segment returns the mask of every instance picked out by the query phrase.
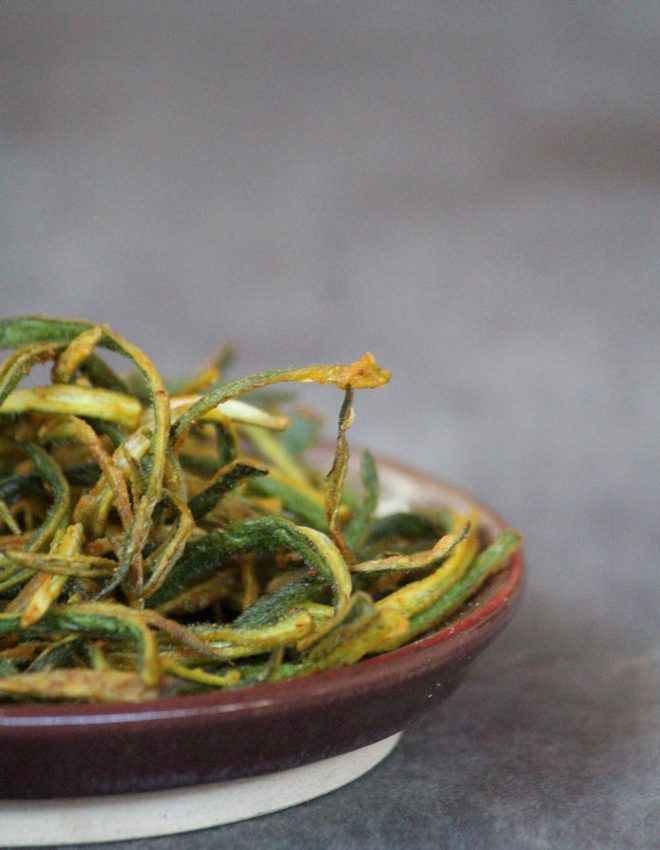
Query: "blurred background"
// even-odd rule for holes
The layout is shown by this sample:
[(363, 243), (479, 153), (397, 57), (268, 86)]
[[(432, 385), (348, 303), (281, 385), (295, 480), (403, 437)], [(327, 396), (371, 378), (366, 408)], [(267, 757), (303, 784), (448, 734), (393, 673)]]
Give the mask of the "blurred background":
[[(493, 827), (491, 802), (498, 799), (503, 847), (526, 809), (514, 846), (560, 846), (567, 835), (615, 836), (613, 846), (642, 847), (654, 828), (647, 787), (657, 781), (657, 686), (651, 673), (657, 654), (657, 492), (660, 125), (658, 118), (660, 14), (647, 2), (287, 2), (0, 2), (2, 315), (43, 312), (104, 321), (141, 346), (167, 374), (190, 371), (228, 339), (238, 345), (240, 372), (312, 362), (350, 361), (369, 349), (395, 375), (388, 389), (358, 395), (353, 440), (462, 484), (526, 532), (530, 575), (526, 601), (510, 629), (456, 697), (404, 741), (404, 766), (424, 764), (422, 735), (440, 737), (438, 759), (477, 753), (478, 723), (488, 725), (496, 758), (475, 806), (481, 820), (460, 819), (459, 798), (445, 800), (443, 836), (459, 825), (475, 845)], [(300, 395), (334, 417), (341, 399), (336, 391), (308, 389)], [(265, 828), (243, 825), (235, 839)]]

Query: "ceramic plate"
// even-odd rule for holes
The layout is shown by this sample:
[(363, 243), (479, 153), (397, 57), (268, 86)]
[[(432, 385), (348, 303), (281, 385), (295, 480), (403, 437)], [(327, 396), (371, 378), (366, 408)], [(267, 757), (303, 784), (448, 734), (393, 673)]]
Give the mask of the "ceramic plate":
[[(231, 691), (185, 696), (136, 704), (3, 706), (0, 710), (0, 796), (17, 800), (112, 795), (187, 787), (277, 774), (389, 741), (432, 704), (451, 694), (469, 663), (508, 622), (522, 588), (523, 558), (518, 553), (453, 620), (437, 631), (398, 650), (344, 668), (301, 679)], [(450, 506), (464, 512), (475, 506), (480, 514), (484, 534), (491, 538), (505, 526), (498, 516), (455, 487), (391, 462), (380, 461), (383, 512), (426, 506)]]

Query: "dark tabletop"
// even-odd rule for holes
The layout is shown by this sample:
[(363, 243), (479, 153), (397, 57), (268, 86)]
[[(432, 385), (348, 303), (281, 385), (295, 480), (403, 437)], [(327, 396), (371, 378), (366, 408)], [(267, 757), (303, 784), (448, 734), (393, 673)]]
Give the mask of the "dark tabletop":
[[(526, 534), (529, 580), (524, 602), (510, 627), (474, 665), (460, 690), (413, 725), (388, 760), (354, 784), (302, 806), (240, 824), (175, 837), (108, 845), (134, 850), (325, 848), (582, 848), (651, 848), (660, 833), (658, 703), (658, 271), (658, 17), (647, 3), (265, 3), (59, 3), (5, 2), (0, 5), (2, 122), (2, 314), (45, 312), (102, 320), (144, 347), (166, 373), (193, 368), (227, 338), (239, 343), (241, 371), (296, 363), (350, 360), (371, 349), (395, 375), (388, 389), (358, 396), (353, 441), (455, 481), (490, 504)], [(302, 396), (334, 416), (339, 394), (310, 388)]]

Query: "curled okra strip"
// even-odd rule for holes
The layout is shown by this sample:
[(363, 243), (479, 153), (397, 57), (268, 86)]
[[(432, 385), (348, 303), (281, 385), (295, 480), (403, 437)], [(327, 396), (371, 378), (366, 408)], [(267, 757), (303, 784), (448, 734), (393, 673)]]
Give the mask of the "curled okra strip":
[(0, 406), (0, 415), (34, 412), (66, 415), (70, 414), (110, 421), (131, 429), (137, 425), (142, 409), (140, 403), (130, 395), (106, 389), (87, 387), (65, 384), (53, 384), (55, 385), (15, 390), (5, 397)]
[[(127, 356), (139, 370), (149, 388), (153, 411), (153, 428), (149, 452), (150, 470), (144, 494), (135, 509), (132, 525), (124, 540), (121, 553), (121, 568), (117, 574), (117, 584), (125, 577), (129, 579), (128, 593), (140, 593), (142, 586), (141, 562), (139, 555), (148, 535), (150, 518), (161, 494), (170, 421), (169, 397), (162, 379), (151, 362), (141, 350), (104, 326), (97, 345)], [(24, 317), (17, 319), (0, 321), (0, 348), (15, 347), (32, 343), (67, 343), (94, 327), (91, 323), (72, 320), (57, 320), (44, 317)], [(105, 591), (109, 592), (115, 585)]]
[(329, 535), (348, 564), (355, 564), (355, 558), (346, 541), (339, 522), (339, 513), (344, 492), (344, 488), (349, 462), (349, 451), (346, 436), (346, 432), (354, 420), (353, 399), (353, 389), (349, 384), (345, 391), (345, 398), (340, 410), (339, 419), (339, 427), (332, 467), (325, 480), (325, 512)]
[(351, 569), (354, 574), (367, 574), (371, 575), (394, 572), (414, 572), (435, 567), (447, 559), (450, 554), (468, 535), (470, 527), (467, 521), (456, 533), (444, 535), (432, 549), (423, 551), (412, 555), (397, 554), (367, 561), (354, 565)]
[(194, 518), (187, 504), (170, 494), (169, 498), (178, 512), (178, 516), (162, 544), (154, 553), (148, 565), (149, 575), (141, 595), (147, 597), (157, 591), (166, 579), (169, 572), (182, 554), (186, 544), (194, 528)]
[(98, 670), (81, 668), (69, 669), (65, 668), (43, 672), (29, 672), (14, 676), (0, 677), (0, 695), (13, 698), (26, 698), (50, 700), (91, 700), (99, 702), (113, 702), (120, 701), (135, 702), (155, 698), (158, 694), (158, 689), (149, 685), (136, 673), (113, 670)]
[[(439, 558), (443, 563), (427, 577), (409, 583), (385, 596), (376, 603), (379, 608), (394, 608), (410, 616), (430, 606), (439, 598), (462, 576), (467, 566), (465, 553), (470, 551), (471, 541), (469, 534), (471, 527), (470, 521), (457, 515), (455, 522), (457, 529), (455, 533), (444, 537), (438, 542)], [(454, 557), (444, 559), (454, 549)], [(476, 529), (472, 528), (472, 535), (476, 534)]]
[(259, 373), (227, 384), (206, 394), (180, 417), (172, 429), (171, 440), (173, 444), (180, 444), (194, 421), (202, 417), (208, 411), (227, 401), (259, 388), (282, 382), (314, 382), (324, 384), (334, 384), (344, 389), (351, 384), (355, 388), (374, 388), (384, 385), (390, 378), (389, 372), (379, 367), (371, 355), (367, 354), (360, 360), (346, 366), (312, 366), (295, 369), (277, 370)]
[(293, 607), (299, 604), (319, 598), (327, 587), (324, 581), (318, 577), (305, 575), (291, 581), (268, 594), (263, 595), (249, 608), (237, 617), (233, 622), (236, 627), (249, 627), (253, 628), (268, 625), (275, 622), (283, 616)]
[(169, 658), (164, 658), (163, 665), (165, 671), (185, 680), (201, 685), (205, 685), (214, 688), (221, 688), (234, 687), (240, 684), (241, 678), (240, 670), (230, 668), (221, 674), (212, 674), (198, 667), (188, 667)]
[(25, 549), (30, 552), (38, 551), (49, 542), (57, 530), (67, 522), (70, 510), (70, 490), (67, 480), (59, 467), (42, 447), (30, 442), (25, 442), (16, 447), (28, 454), (37, 472), (52, 492), (53, 501), (41, 526), (35, 531)]
[(322, 533), (312, 529), (297, 526), (283, 518), (266, 517), (259, 519), (235, 523), (221, 531), (217, 530), (190, 544), (182, 556), (174, 566), (159, 591), (149, 599), (149, 607), (157, 607), (199, 581), (208, 578), (234, 556), (250, 552), (265, 553), (286, 550), (296, 554), (317, 575), (330, 587), (336, 605), (342, 604), (351, 593), (351, 581), (345, 562), (332, 542)]
[(5, 555), (11, 561), (29, 570), (59, 575), (85, 577), (95, 577), (111, 575), (117, 567), (117, 562), (105, 557), (90, 555), (66, 555), (58, 552), (40, 553), (6, 550)]
[(465, 603), (480, 587), (488, 578), (506, 566), (512, 556), (520, 547), (523, 537), (516, 531), (508, 529), (499, 535), (493, 543), (476, 557), (463, 576), (450, 590), (433, 605), (411, 618), (409, 637), (411, 638), (423, 633), (436, 626)]
[(135, 642), (140, 654), (140, 674), (146, 686), (151, 687), (158, 685), (161, 675), (161, 667), (155, 634), (150, 630), (143, 615), (117, 603), (95, 603), (53, 606), (38, 622), (26, 627), (21, 624), (21, 614), (0, 613), (0, 636), (14, 634), (28, 639), (54, 633), (62, 633), (81, 634), (112, 639), (129, 639)]
[(268, 469), (255, 463), (251, 463), (235, 460), (224, 466), (217, 472), (212, 482), (202, 491), (190, 500), (189, 505), (190, 512), (195, 519), (199, 519), (212, 510), (223, 495), (231, 490), (241, 482), (255, 476), (268, 475)]
[(21, 534), (21, 530), (19, 526), (11, 513), (9, 507), (2, 497), (0, 495), (0, 519), (6, 526), (12, 534), (17, 536)]
[[(269, 371), (220, 384), (225, 353), (185, 382), (166, 383), (144, 352), (104, 325), (36, 316), (0, 320), (0, 348), (13, 349), (0, 365), (0, 700), (144, 700), (160, 695), (239, 687), (315, 674), (393, 649), (440, 624), (471, 598), (495, 571), (505, 566), (521, 538), (509, 530), (482, 551), (477, 516), (461, 517), (448, 510), (407, 512), (378, 517), (379, 473), (368, 451), (360, 460), (361, 496), (350, 484), (347, 433), (353, 417), (354, 390), (385, 385), (390, 375), (369, 354), (349, 365), (328, 365)], [(280, 382), (314, 382), (344, 389), (332, 466), (327, 475), (309, 466), (304, 454), (319, 432), (321, 418), (302, 409), (288, 416), (288, 395), (271, 387)], [(37, 364), (52, 362), (51, 386), (19, 388), (19, 383)], [(137, 372), (123, 380), (97, 354), (103, 349), (123, 355)]]
[(24, 377), (26, 377), (36, 364), (54, 358), (64, 344), (56, 345), (49, 343), (37, 343), (24, 346), (6, 359), (0, 368), (0, 407)]
[[(62, 591), (68, 579), (67, 575), (60, 575), (41, 571), (33, 576), (11, 603), (4, 610), (8, 612), (21, 611), (21, 627), (25, 628), (35, 623), (44, 616), (50, 606), (58, 597)], [(83, 534), (82, 525), (71, 525), (64, 531), (58, 530), (55, 535), (51, 547), (51, 553), (55, 555), (73, 556), (81, 549)]]
[(286, 616), (271, 625), (254, 628), (238, 627), (234, 625), (223, 627), (202, 625), (195, 628), (194, 632), (217, 648), (229, 645), (245, 646), (252, 649), (256, 652), (262, 652), (281, 646), (292, 645), (315, 631), (315, 621), (307, 610), (301, 608)]

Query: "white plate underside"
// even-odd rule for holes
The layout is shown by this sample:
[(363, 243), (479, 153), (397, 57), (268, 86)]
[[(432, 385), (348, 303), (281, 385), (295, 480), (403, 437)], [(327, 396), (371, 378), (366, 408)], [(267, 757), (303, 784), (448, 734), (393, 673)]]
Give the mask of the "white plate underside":
[(287, 770), (256, 777), (154, 792), (54, 800), (0, 801), (0, 847), (46, 846), (108, 842), (175, 834), (236, 822), (293, 806), (330, 792), (358, 778), (376, 765), (391, 752), (402, 734), (397, 734), (349, 753)]

